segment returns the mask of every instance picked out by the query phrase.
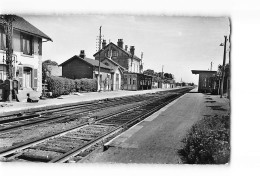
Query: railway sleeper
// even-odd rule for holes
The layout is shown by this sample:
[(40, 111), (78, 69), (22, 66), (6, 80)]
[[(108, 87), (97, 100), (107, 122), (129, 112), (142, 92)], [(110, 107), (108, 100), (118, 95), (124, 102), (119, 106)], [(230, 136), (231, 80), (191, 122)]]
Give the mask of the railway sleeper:
[(47, 162), (53, 159), (54, 158), (55, 158), (62, 155), (63, 154), (55, 152), (47, 151), (40, 151), (29, 149), (31, 150), (29, 150), (25, 152), (17, 158), (19, 159), (23, 159), (28, 161), (32, 161), (36, 162), (34, 161), (43, 162)]
[(70, 148), (66, 148), (62, 147), (64, 148), (57, 146), (51, 146), (48, 145), (44, 146), (37, 146), (28, 148), (28, 149), (32, 149), (40, 151), (50, 151), (60, 153), (62, 154), (67, 152)]

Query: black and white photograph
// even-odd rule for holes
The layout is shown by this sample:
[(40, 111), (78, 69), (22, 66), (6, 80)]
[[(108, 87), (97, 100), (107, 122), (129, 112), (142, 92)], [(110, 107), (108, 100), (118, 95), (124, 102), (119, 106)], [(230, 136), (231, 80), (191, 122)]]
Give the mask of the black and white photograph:
[[(239, 89), (256, 89), (252, 78), (242, 79), (247, 73), (242, 68), (238, 74), (237, 59), (233, 50), (238, 42), (248, 46), (250, 42), (238, 41), (235, 34), (237, 21), (230, 13), (221, 13), (184, 13), (170, 13), (166, 10), (160, 13), (152, 12), (146, 13), (114, 11), (94, 9), (83, 10), (83, 4), (74, 2), (80, 11), (62, 9), (56, 11), (24, 10), (5, 9), (0, 11), (0, 163), (6, 165), (21, 164), (27, 167), (35, 164), (47, 167), (63, 163), (69, 167), (107, 166), (139, 167), (146, 166), (181, 166), (184, 171), (187, 166), (198, 167), (203, 170), (204, 166), (230, 168), (235, 161), (236, 145), (232, 142), (236, 135), (233, 129), (237, 129), (238, 108), (237, 103), (240, 97), (249, 96), (246, 91), (236, 94)], [(132, 2), (122, 2), (115, 7), (124, 6)], [(240, 75), (239, 87), (233, 82)], [(241, 140), (246, 139), (241, 134)], [(230, 0), (227, 4), (229, 8)]]

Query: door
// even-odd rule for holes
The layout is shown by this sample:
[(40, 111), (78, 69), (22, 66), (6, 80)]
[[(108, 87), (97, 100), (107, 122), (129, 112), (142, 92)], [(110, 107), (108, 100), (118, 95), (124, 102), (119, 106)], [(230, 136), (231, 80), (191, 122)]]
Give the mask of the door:
[(116, 73), (116, 84), (115, 89), (118, 90), (119, 90), (119, 75), (120, 74)]
[(32, 69), (28, 67), (24, 67), (23, 74), (23, 87), (26, 88), (31, 88), (32, 86)]

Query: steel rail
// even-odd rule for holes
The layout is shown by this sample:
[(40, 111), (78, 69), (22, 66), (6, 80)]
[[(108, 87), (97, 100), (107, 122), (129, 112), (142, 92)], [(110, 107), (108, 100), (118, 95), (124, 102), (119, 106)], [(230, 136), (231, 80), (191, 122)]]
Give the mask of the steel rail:
[[(87, 122), (82, 124), (66, 130), (63, 130), (54, 134), (48, 135), (40, 139), (38, 139), (23, 143), (19, 145), (13, 146), (7, 149), (0, 150), (0, 157), (5, 157), (3, 156), (9, 155), (13, 153), (27, 148), (43, 142), (48, 140), (65, 134), (69, 132), (74, 131), (89, 125), (91, 123)], [(140, 120), (144, 115), (145, 114), (141, 115), (140, 115), (133, 119), (125, 123), (116, 129), (119, 129), (120, 127), (129, 126), (129, 124), (135, 122), (133, 121)], [(118, 113), (115, 113), (109, 116), (107, 116), (101, 119), (110, 118), (117, 115), (131, 110), (131, 109), (135, 109), (139, 107), (133, 107), (131, 108), (125, 109), (125, 110)], [(139, 106), (140, 107), (144, 106), (150, 103), (151, 104), (157, 100), (159, 99), (167, 98), (167, 95), (166, 95), (162, 98), (162, 97), (155, 100), (154, 99)], [(159, 108), (160, 107), (166, 106), (161, 104), (157, 107), (153, 108), (153, 110), (146, 113), (147, 114), (157, 111), (155, 110)], [(168, 102), (172, 101), (174, 99), (178, 98), (178, 94), (177, 97), (171, 98)], [(93, 140), (95, 140), (96, 141), (102, 138), (101, 136)], [(74, 150), (70, 152), (70, 154), (76, 152), (76, 150)], [(181, 92), (187, 91), (186, 89), (182, 90)], [(110, 134), (105, 133), (108, 135)], [(164, 104), (167, 102), (163, 103)], [(106, 124), (101, 124), (104, 125)]]
[[(46, 136), (40, 139), (37, 139), (27, 142), (21, 144), (16, 146), (13, 146), (7, 149), (0, 150), (0, 157), (2, 157), (23, 149), (24, 149), (37, 144), (53, 138), (67, 133), (81, 128), (90, 124), (91, 123), (87, 122), (82, 124), (81, 124), (69, 129), (63, 130), (59, 132), (49, 135)], [(121, 114), (130, 110), (138, 108), (140, 105), (137, 107), (128, 108), (123, 111), (115, 113), (110, 113), (112, 114), (106, 115), (105, 119), (106, 118), (112, 117), (116, 115)]]
[[(17, 128), (31, 126), (31, 125), (35, 125), (52, 122), (52, 121), (61, 120), (66, 118), (70, 118), (71, 115), (62, 114), (65, 112), (61, 112), (61, 114), (53, 117), (46, 117), (46, 119), (39, 119), (32, 122), (29, 122), (25, 124), (20, 124), (9, 127), (3, 128), (1, 129), (0, 127), (0, 133), (8, 132)], [(112, 104), (111, 102), (111, 106), (99, 107), (95, 107), (97, 108), (90, 110), (92, 109), (83, 110), (72, 115), (79, 115), (83, 113), (88, 113), (95, 112), (97, 110), (102, 110), (107, 108), (110, 107), (117, 105), (118, 104)], [(122, 105), (133, 103), (134, 102), (124, 102), (122, 103), (119, 104)], [(40, 116), (33, 116), (32, 118), (36, 117), (40, 117)], [(31, 117), (29, 117), (26, 119), (30, 118)], [(45, 118), (43, 117), (41, 117), (41, 118)], [(95, 106), (94, 104), (93, 106)]]

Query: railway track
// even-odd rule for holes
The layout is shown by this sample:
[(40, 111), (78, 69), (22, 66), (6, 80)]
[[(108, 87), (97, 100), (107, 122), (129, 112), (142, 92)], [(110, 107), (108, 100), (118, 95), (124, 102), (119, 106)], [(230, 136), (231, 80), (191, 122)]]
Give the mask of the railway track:
[(149, 97), (146, 97), (146, 100), (144, 100), (144, 98), (140, 96), (136, 96), (132, 97), (124, 98), (117, 100), (103, 101), (91, 104), (88, 103), (81, 105), (70, 107), (57, 108), (45, 111), (39, 111), (29, 114), (12, 116), (12, 115), (8, 116), (0, 117), (0, 133), (6, 132), (17, 129), (21, 127), (24, 127), (33, 125), (37, 125), (43, 123), (48, 123), (52, 121), (63, 120), (70, 120), (71, 118), (75, 118), (75, 116), (79, 115), (83, 116), (87, 116), (90, 114), (92, 114), (97, 111), (100, 111), (109, 107), (123, 105), (140, 102), (149, 100)]
[(154, 96), (141, 105), (115, 113), (106, 115), (95, 119), (92, 123), (87, 122), (76, 126), (72, 128), (61, 131), (33, 140), (24, 143), (16, 146), (9, 147), (0, 151), (0, 157), (2, 157), (2, 161), (15, 161), (19, 160), (22, 161), (45, 162), (75, 162), (79, 160), (97, 147), (111, 138), (125, 130), (131, 126), (147, 117), (183, 94), (189, 91), (191, 89), (186, 88), (176, 91), (170, 91), (154, 95)]

